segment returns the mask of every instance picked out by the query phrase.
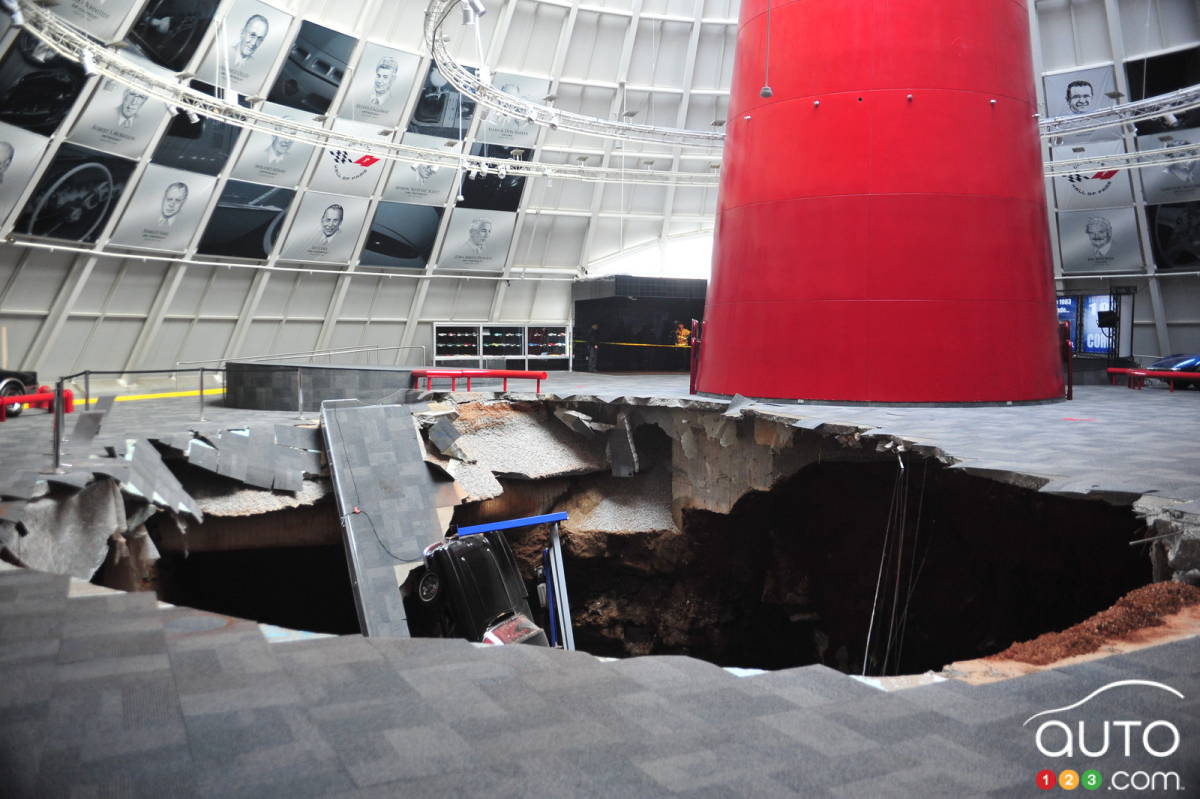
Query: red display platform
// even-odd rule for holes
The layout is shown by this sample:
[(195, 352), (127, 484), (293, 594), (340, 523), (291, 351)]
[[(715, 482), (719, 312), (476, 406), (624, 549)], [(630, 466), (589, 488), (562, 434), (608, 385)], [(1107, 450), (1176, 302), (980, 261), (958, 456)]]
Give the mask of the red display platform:
[(919, 403), (1034, 401), (1061, 398), (1063, 393), (1026, 3), (1016, 0), (858, 0), (848, 3), (795, 0), (771, 5), (771, 97), (761, 98), (767, 23), (765, 0), (746, 0), (742, 6), (699, 382), (702, 393), (807, 400)]

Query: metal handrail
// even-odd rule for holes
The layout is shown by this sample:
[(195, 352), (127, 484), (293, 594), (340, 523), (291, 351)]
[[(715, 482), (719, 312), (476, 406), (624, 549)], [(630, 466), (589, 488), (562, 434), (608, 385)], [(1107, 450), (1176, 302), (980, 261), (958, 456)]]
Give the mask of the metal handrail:
[[(426, 345), (391, 346), (371, 345), (364, 346), (356, 345), (351, 346), (319, 350), (237, 357), (238, 361), (258, 361), (276, 358), (313, 357), (325, 355), (346, 354), (361, 352), (376, 352), (409, 349), (420, 349), (422, 353), (422, 365), (425, 365), (426, 353)], [(192, 364), (211, 363), (224, 363), (231, 359), (224, 357), (176, 362), (176, 367)]]

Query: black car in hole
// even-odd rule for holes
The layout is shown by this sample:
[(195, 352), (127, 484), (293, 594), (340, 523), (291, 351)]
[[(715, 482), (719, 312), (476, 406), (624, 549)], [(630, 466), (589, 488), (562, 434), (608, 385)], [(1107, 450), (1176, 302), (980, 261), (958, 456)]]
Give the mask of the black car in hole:
[(457, 637), (480, 643), (504, 645), (522, 643), (540, 646), (549, 646), (545, 632), (533, 622), (525, 586), (520, 576), (517, 561), (502, 532), (489, 531), (462, 536), (453, 535), (424, 549), (424, 565), (414, 569), (402, 588), (411, 633), (415, 636), (438, 637)]
[[(4, 398), (37, 392), (38, 386), (36, 372), (21, 372), (5, 370), (0, 370), (0, 402), (5, 402)], [(6, 409), (7, 416), (12, 417), (18, 416), (23, 409), (22, 403), (8, 402)]]

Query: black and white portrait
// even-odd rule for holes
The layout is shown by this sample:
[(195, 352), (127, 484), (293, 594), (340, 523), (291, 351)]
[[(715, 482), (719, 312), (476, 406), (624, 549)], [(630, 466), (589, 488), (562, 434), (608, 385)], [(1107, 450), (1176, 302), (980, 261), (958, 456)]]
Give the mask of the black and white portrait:
[(462, 207), (502, 211), (517, 211), (526, 179), (512, 170), (509, 161), (524, 161), (530, 152), (525, 149), (495, 145), (475, 144), (471, 152), (480, 162), (488, 165), (488, 172), (466, 170), (459, 189), (462, 199), (457, 204)]
[[(479, 139), (484, 142), (515, 147), (531, 148), (535, 144), (539, 127), (522, 115), (507, 115), (489, 108), (487, 119), (481, 122)], [(500, 72), (495, 75), (493, 82), (502, 92), (525, 102), (542, 105), (549, 91), (550, 83), (549, 79)]]
[(294, 190), (234, 180), (230, 180), (226, 184), (202, 236), (198, 249), (200, 253), (260, 260), (266, 259), (276, 246), (282, 224), (295, 194)]
[(225, 13), (213, 42), (197, 74), (199, 78), (207, 82), (230, 87), (242, 95), (255, 96), (261, 93), (272, 74), (278, 55), (288, 43), (287, 38), (292, 19), (290, 15), (257, 0), (237, 0)]
[[(431, 63), (408, 127), (409, 132), (452, 139), (462, 139), (470, 126), (477, 103), (459, 93), (440, 72), (435, 64)], [(474, 68), (466, 68), (474, 74)]]
[(1143, 267), (1135, 213), (1132, 207), (1099, 210), (1060, 212), (1058, 216), (1063, 271), (1068, 273), (1111, 272), (1135, 271)]
[[(452, 189), (455, 189), (460, 174), (456, 166), (397, 161), (393, 165), (382, 192), (383, 200), (408, 203), (440, 206), (445, 204)], [(462, 142), (412, 133), (405, 133), (401, 143), (417, 148), (458, 154), (462, 148)]]
[(150, 0), (133, 24), (126, 38), (133, 49), (149, 61), (175, 72), (183, 71), (191, 61), (211, 23), (218, 4), (218, 0)]
[(417, 55), (369, 42), (364, 48), (342, 102), (339, 113), (341, 118), (370, 123), (387, 128), (396, 127), (399, 123), (413, 85), (420, 60)]
[(443, 209), (430, 206), (383, 202), (378, 206), (360, 257), (360, 263), (364, 265), (403, 268), (423, 268), (429, 261), (442, 215)]
[[(1046, 75), (1043, 80), (1047, 111), (1050, 117), (1073, 117), (1112, 107), (1122, 100), (1116, 88), (1113, 66), (1102, 66), (1064, 73)], [(1121, 138), (1121, 130), (1118, 126), (1067, 136), (1066, 141), (1101, 141)]]
[[(70, 141), (136, 159), (144, 152), (167, 114), (166, 106), (162, 102), (150, 98), (144, 93), (110, 79), (102, 79), (68, 135)], [(161, 69), (133, 55), (125, 56), (149, 71), (167, 75)]]
[(368, 210), (369, 201), (361, 198), (345, 197), (311, 191), (305, 192), (280, 253), (280, 257), (288, 260), (348, 263), (351, 259)]
[[(232, 177), (242, 180), (262, 182), (280, 186), (295, 187), (300, 180), (314, 148), (310, 145), (297, 142), (291, 139), (259, 131), (252, 131), (231, 173)], [(271, 115), (286, 119), (314, 124), (313, 116), (286, 106), (265, 102), (259, 110)]]
[(0, 62), (0, 120), (38, 134), (47, 135), (53, 134), (68, 113), (81, 91), (85, 82), (83, 71), (77, 63), (60, 56), (27, 31), (21, 31)]
[(113, 244), (183, 253), (199, 227), (206, 204), (211, 196), (216, 183), (216, 178), (151, 164), (143, 174), (112, 236)]
[(59, 149), (18, 219), (15, 231), (29, 235), (83, 242), (95, 242), (115, 208), (116, 202), (124, 190), (135, 163), (131, 160), (110, 155), (65, 142)]
[(473, 209), (460, 207), (453, 209), (437, 262), (439, 268), (487, 271), (501, 271), (504, 267), (516, 222), (516, 213)]
[[(1137, 170), (1141, 175), (1146, 204), (1154, 204), (1200, 200), (1200, 160), (1190, 160), (1149, 167)], [(1177, 130), (1138, 137), (1138, 149), (1142, 151), (1163, 149), (1200, 155), (1200, 128)]]
[[(1098, 167), (1090, 167), (1078, 173), (1053, 179), (1057, 208), (1064, 210), (1089, 209), (1128, 205), (1132, 204), (1132, 188), (1129, 171)], [(1124, 154), (1126, 145), (1120, 140), (1095, 142), (1080, 142), (1073, 145), (1052, 148), (1052, 157), (1056, 160), (1100, 157)]]
[(328, 110), (348, 68), (348, 62), (357, 40), (353, 37), (305, 20), (283, 66), (273, 84), (267, 99), (271, 101), (315, 114), (323, 114)]
[[(364, 197), (371, 196), (389, 164), (379, 156), (365, 152), (330, 148), (322, 151), (320, 159), (309, 181), (311, 189)], [(390, 142), (390, 136), (380, 136), (378, 126), (338, 119), (333, 122), (333, 130), (363, 139), (376, 139), (382, 143)]]
[(49, 143), (47, 138), (4, 123), (0, 123), (0, 225), (5, 220), (18, 201), (20, 195), (26, 187)]

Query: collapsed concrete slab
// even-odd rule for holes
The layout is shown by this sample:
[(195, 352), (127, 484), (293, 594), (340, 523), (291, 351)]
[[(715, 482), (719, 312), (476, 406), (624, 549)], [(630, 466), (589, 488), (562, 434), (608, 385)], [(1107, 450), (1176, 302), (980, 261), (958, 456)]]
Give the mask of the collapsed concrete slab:
[(548, 410), (540, 404), (497, 402), (493, 403), (473, 402), (458, 406), (459, 417), (453, 424), (461, 434), (456, 443), (466, 458), (486, 468), (498, 476), (525, 479), (540, 479), (557, 476), (592, 473), (608, 470), (609, 464), (603, 440), (586, 439), (550, 419)]

